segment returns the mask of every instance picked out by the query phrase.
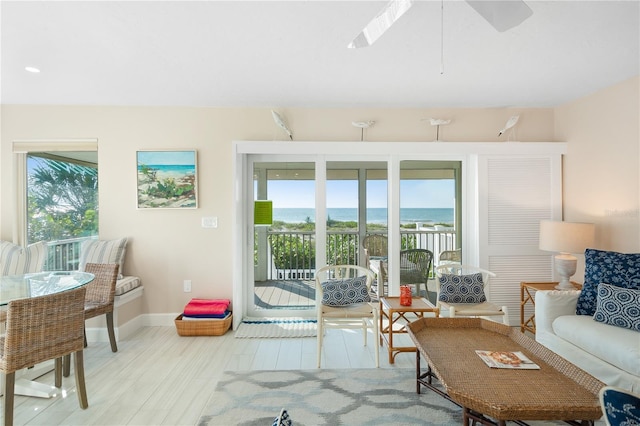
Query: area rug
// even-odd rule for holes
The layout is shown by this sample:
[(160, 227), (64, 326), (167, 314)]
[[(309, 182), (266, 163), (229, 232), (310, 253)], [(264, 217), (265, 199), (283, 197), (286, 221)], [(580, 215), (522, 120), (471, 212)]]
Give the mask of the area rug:
[(303, 318), (243, 318), (242, 322), (234, 334), (236, 338), (276, 338), (315, 337), (317, 334), (317, 322), (315, 319)]
[(459, 407), (431, 391), (424, 389), (422, 394), (416, 394), (415, 369), (337, 369), (224, 372), (198, 423), (202, 426), (232, 425), (253, 426), (271, 424), (282, 408), (286, 408), (294, 425), (453, 425), (462, 423), (462, 412)]

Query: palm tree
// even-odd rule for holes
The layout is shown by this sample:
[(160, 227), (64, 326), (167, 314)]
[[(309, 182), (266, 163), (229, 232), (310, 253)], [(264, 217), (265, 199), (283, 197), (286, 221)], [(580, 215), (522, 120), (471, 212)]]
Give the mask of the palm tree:
[(47, 241), (86, 236), (96, 235), (98, 227), (98, 183), (97, 168), (48, 158), (29, 156), (28, 191), (28, 239), (29, 243), (43, 240)]

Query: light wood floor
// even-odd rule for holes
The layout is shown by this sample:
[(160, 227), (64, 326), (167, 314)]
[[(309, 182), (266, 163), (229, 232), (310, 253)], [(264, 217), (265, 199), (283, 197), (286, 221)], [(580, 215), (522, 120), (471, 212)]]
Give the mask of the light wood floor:
[[(266, 339), (235, 339), (232, 330), (223, 336), (209, 337), (180, 337), (172, 327), (145, 327), (129, 339), (118, 343), (119, 351), (112, 354), (108, 343), (91, 343), (85, 351), (85, 370), (89, 407), (85, 411), (79, 408), (73, 375), (64, 379), (62, 395), (50, 399), (16, 396), (14, 415), (14, 425), (194, 425), (199, 418), (223, 371), (232, 370), (316, 369), (316, 338)], [(371, 332), (368, 339), (369, 346), (363, 347), (361, 332), (354, 330), (333, 330), (327, 330), (324, 342), (323, 368), (374, 368), (374, 339)], [(380, 368), (415, 368), (415, 355), (411, 353), (398, 354), (394, 365), (388, 363), (387, 350), (380, 347)], [(37, 381), (53, 385), (53, 373), (48, 373)], [(5, 398), (0, 398), (3, 410)]]

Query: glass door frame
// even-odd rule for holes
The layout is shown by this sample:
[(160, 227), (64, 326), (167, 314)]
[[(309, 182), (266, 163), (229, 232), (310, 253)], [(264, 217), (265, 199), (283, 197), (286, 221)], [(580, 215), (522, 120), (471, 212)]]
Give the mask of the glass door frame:
[[(317, 250), (317, 247), (326, 247), (326, 220), (320, 218), (326, 217), (326, 209), (323, 204), (319, 204), (325, 199), (326, 187), (325, 181), (326, 177), (326, 170), (323, 162), (313, 155), (298, 155), (290, 156), (277, 154), (273, 155), (267, 154), (251, 154), (246, 157), (247, 169), (251, 173), (251, 178), (245, 182), (246, 191), (250, 201), (245, 210), (245, 219), (248, 243), (252, 254), (255, 242), (254, 215), (254, 187), (253, 189), (255, 164), (262, 163), (305, 163), (314, 164), (315, 184), (315, 225), (316, 265), (326, 263), (326, 254), (324, 250)], [(255, 291), (255, 269), (252, 255), (245, 258), (246, 262), (243, 268), (246, 274), (246, 279), (243, 283), (245, 297), (242, 311), (249, 317), (284, 317), (291, 316), (312, 318), (316, 316), (316, 309), (297, 310), (289, 309), (272, 309), (256, 310), (253, 296)], [(266, 187), (262, 188), (259, 181), (259, 192), (266, 191)], [(319, 186), (318, 179), (322, 175), (323, 184)], [(322, 190), (322, 198), (317, 194)], [(266, 174), (262, 177), (266, 179)]]
[[(248, 291), (248, 285), (253, 279), (253, 261), (247, 263), (247, 259), (253, 259), (253, 161), (293, 161), (316, 162), (316, 247), (326, 247), (326, 162), (386, 162), (388, 177), (388, 202), (389, 292), (390, 296), (399, 295), (399, 249), (401, 244), (399, 203), (400, 199), (400, 164), (402, 160), (460, 161), (463, 180), (461, 194), (462, 198), (463, 248), (466, 260), (477, 258), (477, 224), (470, 213), (477, 212), (477, 204), (475, 179), (477, 166), (477, 155), (473, 154), (483, 143), (432, 144), (407, 142), (388, 143), (384, 142), (369, 143), (365, 142), (259, 142), (237, 141), (233, 143), (235, 191), (234, 196), (234, 249), (233, 253), (234, 263), (233, 300), (235, 305), (241, 310), (234, 317), (234, 326), (238, 326), (244, 316), (249, 316), (247, 298), (254, 296)], [(322, 265), (327, 261), (323, 249), (317, 252), (316, 265)]]

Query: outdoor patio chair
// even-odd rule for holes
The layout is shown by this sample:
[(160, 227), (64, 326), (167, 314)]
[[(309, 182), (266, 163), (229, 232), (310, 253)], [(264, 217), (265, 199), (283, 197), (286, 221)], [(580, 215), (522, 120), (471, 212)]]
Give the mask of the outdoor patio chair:
[(508, 311), (506, 306), (498, 306), (488, 301), (485, 295), (489, 293), (490, 278), (497, 276), (492, 272), (478, 267), (458, 264), (446, 264), (435, 267), (437, 292), (437, 306), (444, 312), (449, 312), (449, 317), (490, 317), (501, 316), (504, 324), (509, 325)]
[(386, 235), (376, 234), (372, 234), (364, 237), (362, 241), (362, 245), (364, 249), (365, 253), (366, 261), (366, 265), (369, 265), (369, 259), (386, 259), (388, 254), (388, 243)]
[(376, 293), (379, 295), (386, 295), (385, 286), (387, 280), (386, 269), (386, 265), (388, 253), (388, 241), (386, 236), (381, 234), (371, 234), (364, 237), (362, 241), (365, 257), (365, 263), (366, 267), (374, 271), (376, 275)]
[(421, 296), (420, 286), (424, 284), (424, 295), (428, 298), (428, 290), (427, 285), (432, 264), (433, 258), (433, 254), (430, 250), (422, 249), (408, 249), (400, 252), (400, 284), (404, 285), (408, 284), (415, 285), (416, 289), (416, 295)]
[(62, 380), (61, 358), (74, 352), (76, 387), (80, 407), (85, 410), (88, 406), (84, 376), (83, 351), (84, 301), (86, 288), (80, 288), (50, 295), (21, 299), (9, 302), (7, 313), (6, 334), (0, 337), (0, 345), (2, 349), (0, 361), (0, 372), (4, 373), (5, 386), (4, 403), (4, 426), (13, 425), (13, 417), (15, 382), (15, 372), (51, 359), (55, 359), (55, 385), (60, 388)]
[(446, 250), (441, 252), (438, 259), (438, 265), (448, 264), (452, 263), (456, 263), (460, 264), (462, 260), (461, 249), (457, 249), (455, 250)]
[(362, 329), (365, 347), (366, 346), (368, 328), (372, 327), (375, 350), (375, 365), (379, 368), (378, 334), (378, 302), (372, 301), (370, 290), (374, 275), (372, 271), (364, 267), (353, 265), (328, 265), (316, 271), (317, 342), (317, 367), (321, 368), (321, 361), (324, 332), (326, 328), (350, 329)]

